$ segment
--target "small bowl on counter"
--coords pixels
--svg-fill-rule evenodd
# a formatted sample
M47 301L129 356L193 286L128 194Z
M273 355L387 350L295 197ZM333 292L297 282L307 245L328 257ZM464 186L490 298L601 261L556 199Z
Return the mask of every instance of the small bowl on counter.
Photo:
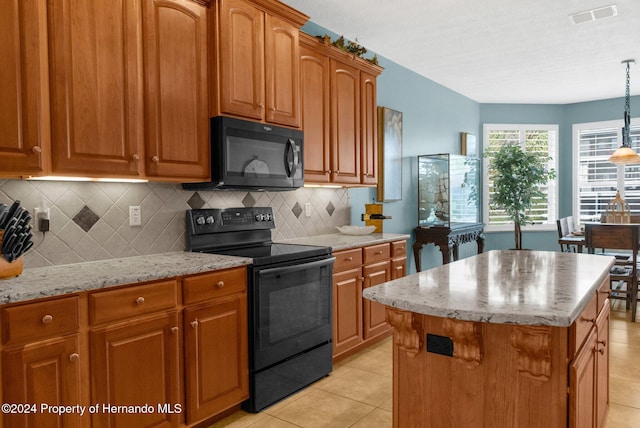
M345 226L336 226L336 228L340 233L348 235L366 235L370 234L374 232L377 226L363 226L347 225Z

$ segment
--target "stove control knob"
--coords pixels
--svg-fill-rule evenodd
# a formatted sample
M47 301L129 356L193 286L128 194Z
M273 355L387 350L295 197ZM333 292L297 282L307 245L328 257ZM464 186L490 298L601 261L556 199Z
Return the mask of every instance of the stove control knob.
M209 215L210 216L207 216L205 220L206 224L212 225L215 221L213 216Z
M259 221L264 221L264 215L262 214L256 214L255 219L256 221L261 222Z
M273 221L273 215L271 214L267 214L266 216L266 220L269 221Z
M199 225L204 225L205 223L205 218L203 216L199 216L195 218L195 222Z

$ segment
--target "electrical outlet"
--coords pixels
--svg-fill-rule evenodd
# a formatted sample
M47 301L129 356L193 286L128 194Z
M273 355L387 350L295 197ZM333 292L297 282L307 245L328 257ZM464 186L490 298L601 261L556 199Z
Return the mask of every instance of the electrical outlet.
M132 226L141 226L142 222L141 213L141 207L139 206L129 206L129 225Z
M34 231L41 231L45 232L51 230L49 229L50 217L50 208L36 207L34 210Z
M306 204L305 202L305 215L306 217L310 217L311 215L311 204L307 202Z

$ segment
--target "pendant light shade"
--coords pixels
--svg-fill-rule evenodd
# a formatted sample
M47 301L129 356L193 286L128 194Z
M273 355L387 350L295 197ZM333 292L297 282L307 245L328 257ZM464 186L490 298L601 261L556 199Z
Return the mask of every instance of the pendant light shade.
M622 146L613 153L609 159L610 162L620 165L633 164L640 163L640 156L631 148L630 141L630 75L629 71L631 63L635 63L635 60L629 59L621 62L626 65L626 76L625 99L624 124L622 131Z

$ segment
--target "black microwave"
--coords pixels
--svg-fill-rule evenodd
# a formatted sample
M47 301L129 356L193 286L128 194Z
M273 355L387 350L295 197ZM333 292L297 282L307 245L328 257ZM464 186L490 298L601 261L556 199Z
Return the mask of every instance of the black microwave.
M205 183L183 183L184 189L217 190L238 190L269 191L294 190L304 185L303 150L303 131L297 130L223 116L211 117L211 169L212 181Z

